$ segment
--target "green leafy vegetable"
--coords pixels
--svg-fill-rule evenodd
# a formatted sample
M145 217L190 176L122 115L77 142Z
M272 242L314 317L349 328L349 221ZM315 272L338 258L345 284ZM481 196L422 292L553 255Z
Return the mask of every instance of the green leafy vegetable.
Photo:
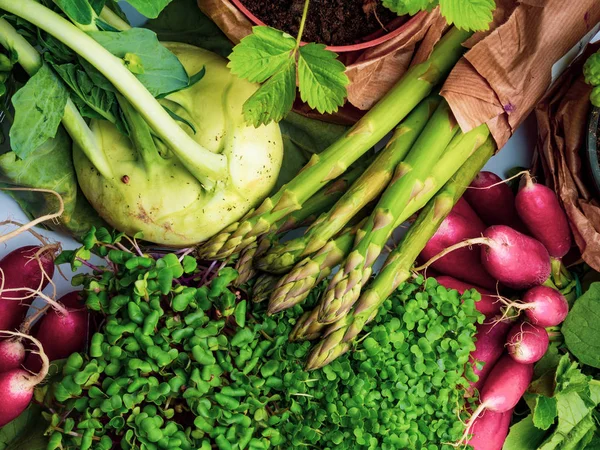
M132 5L135 9L143 15L149 18L154 18L158 17L161 12L172 0L128 0L128 3Z
M242 39L229 56L230 62L228 66L235 75L253 82L265 83L244 105L244 114L247 122L257 127L272 121L279 122L292 108L296 92L296 77L302 101L321 113L333 113L342 105L347 94L346 87L350 82L345 73L345 66L337 60L337 55L326 49L325 45L312 43L300 47L302 34L308 10L308 0L306 0L300 31L296 39L289 35L276 29L264 26L254 27L252 34Z
M575 302L564 323L561 330L564 336L567 347L572 354L582 363L596 368L600 368L600 344L597 331L600 329L600 303L598 300L600 297L600 282L592 283L588 290Z
M584 74L586 83L587 83L594 87L590 95L590 99L593 105L600 108L600 52L597 52L589 57L585 63L583 69Z
M189 78L182 64L173 53L160 44L155 33L150 30L139 28L133 28L127 31L117 32L96 31L88 33L106 49L119 58L134 57L141 70L134 72L136 76L155 97L183 89L189 85Z
M92 6L88 0L54 0L57 5L61 8L70 19L79 24L83 25L87 25L91 24L95 16L95 12Z
M442 14L449 24L453 24L461 29L475 31L487 30L493 18L493 12L496 6L494 0L383 0L383 5L400 15L408 14L413 15L421 11L428 11L439 5Z
M56 135L58 128L63 116L68 97L68 93L61 81L47 65L43 65L40 69L12 98L12 103L15 109L14 122L10 131L11 146L16 155L20 158L26 158L45 142Z
M48 441L44 434L47 426L42 419L40 421L41 407L33 402L19 417L0 429L0 450L46 450Z

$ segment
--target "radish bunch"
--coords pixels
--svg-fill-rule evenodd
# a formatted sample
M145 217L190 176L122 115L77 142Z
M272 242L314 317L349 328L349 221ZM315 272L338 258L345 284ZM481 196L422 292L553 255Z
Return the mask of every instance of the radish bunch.
M533 365L543 357L549 347L549 335L545 328L560 325L568 313L568 302L558 290L544 285L551 278L553 258L559 262L571 248L572 240L567 218L554 192L540 184L535 184L528 173L517 195L497 176L489 172L481 172L447 218L420 255L421 261L428 261L418 269L430 267L441 274L437 279L439 283L462 293L467 289L476 289L483 297L476 308L488 318L486 322L478 326L476 348L471 354L472 371L477 378L467 389L466 396L472 396L479 392L479 404L473 413L465 434L465 440L476 450L501 449L508 431L512 410L525 392L533 376ZM511 301L493 293L508 288L521 297L521 301Z
M0 406L0 428L17 417L27 408L31 401L35 386L44 380L50 361L66 358L72 353L84 349L87 341L88 327L88 313L77 292L69 293L57 301L40 292L51 282L54 271L54 259L58 246L50 245L21 247L8 254L0 262L0 388L4 394ZM48 305L26 317L29 308L34 299L39 295ZM29 348L28 342L32 342L35 348Z

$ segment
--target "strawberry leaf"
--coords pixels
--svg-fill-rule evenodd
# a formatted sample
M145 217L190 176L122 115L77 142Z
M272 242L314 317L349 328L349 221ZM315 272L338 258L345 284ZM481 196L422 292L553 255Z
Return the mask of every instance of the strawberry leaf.
M324 44L309 43L299 49L298 68L300 94L303 101L307 102L311 108L315 109L322 113L329 113L337 111L338 107L342 105L347 94L346 87L350 82L345 72L345 66L337 59L337 54L327 50Z
M282 66L244 103L243 111L246 121L256 127L274 121L278 122L283 119L292 108L295 99L296 87L296 73L294 60L288 58Z
M454 24L456 27L464 30L473 31L487 30L493 18L493 12L496 6L494 0L439 0L441 13L445 18L449 24Z
M438 0L383 0L383 5L399 15L414 15L419 12L425 10L430 10L434 8L438 4Z
M278 30L269 27L261 26L253 27L253 33L242 39L240 44L236 45L229 57L230 62L228 66L235 75L253 82L265 82L269 77L273 76L284 67L288 67L296 44L295 39L288 35Z

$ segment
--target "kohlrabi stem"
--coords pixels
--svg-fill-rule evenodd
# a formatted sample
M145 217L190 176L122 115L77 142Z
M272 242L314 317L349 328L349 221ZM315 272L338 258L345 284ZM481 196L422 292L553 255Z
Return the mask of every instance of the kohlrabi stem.
M109 8L106 5L102 10L100 14L100 19L112 27L120 31L125 31L131 28L131 26Z
M154 131L171 149L189 171L208 189L213 188L216 183L227 178L227 157L211 152L192 139L176 122L136 77L125 66L124 61L113 55L101 45L70 22L34 0L21 0L17 2L10 0L0 0L0 8L30 22L37 27L55 37L85 59L104 75L138 111Z
M111 177L112 173L104 152L100 148L92 132L72 101L68 99L63 116L62 123L68 133L103 177ZM18 56L18 62L31 77L40 69L43 63L37 50L4 19L0 19L0 45L9 50L14 50Z
M294 54L296 53L300 46L302 37L304 31L308 13L309 8L310 0L305 0L302 17L301 20L298 33L296 40L296 45L294 50Z

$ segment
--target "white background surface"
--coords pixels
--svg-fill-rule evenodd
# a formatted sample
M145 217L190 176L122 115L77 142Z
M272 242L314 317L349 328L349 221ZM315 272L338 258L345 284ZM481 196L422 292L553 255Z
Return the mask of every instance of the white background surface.
M529 167L536 141L536 125L534 116L530 116L517 131L500 153L492 158L485 168L496 173L501 176L505 175L506 171L516 166ZM22 222L27 220L17 204L5 194L0 191L0 221L10 219ZM29 244L37 244L37 240L27 232L1 245L0 246L0 258L18 247ZM77 243L69 237L45 230L37 230L51 241L59 241L64 249L72 249L78 247ZM59 296L71 290L70 282L56 274L54 280L57 286ZM579 45L559 63L555 66L555 76L576 56L580 49ZM124 6L134 25L138 25L142 23L139 15L132 12L128 4ZM9 227L0 228L0 233L7 231ZM599 33L596 38L600 37ZM67 272L67 276L71 274Z

